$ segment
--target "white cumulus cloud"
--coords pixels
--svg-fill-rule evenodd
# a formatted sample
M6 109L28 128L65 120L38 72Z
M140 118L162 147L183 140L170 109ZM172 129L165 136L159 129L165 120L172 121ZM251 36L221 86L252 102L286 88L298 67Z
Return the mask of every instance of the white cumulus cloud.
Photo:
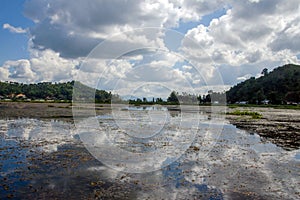
M16 33L20 34L27 33L27 30L20 27L15 27L7 23L3 24L3 29L7 29L12 33Z
M126 0L79 0L75 3L67 0L27 0L24 6L24 15L34 21L34 25L27 29L4 24L3 28L15 33L29 33L29 44L30 58L16 61L6 61L0 69L0 80L14 80L27 82L72 80L78 71L78 67L82 60L88 55L92 56L86 65L80 69L84 72L81 79L92 85L96 83L100 73L106 70L107 74L103 82L106 89L115 84L117 79L123 78L119 83L120 89L125 90L129 79L138 85L139 80L164 83L168 82L169 86L175 88L180 85L182 89L187 90L186 82L203 89L204 85L215 85L222 89L220 75L227 86L235 84L251 76L256 76L264 67L270 70L277 66L288 63L299 63L300 51L300 4L299 0L246 0L242 1L224 0L207 1L203 0L188 1L180 0L167 0L163 1L149 0L142 1ZM177 28L175 30L188 29L182 40L175 37L166 43L168 35L164 30L154 32L144 27ZM182 58L171 53L160 53L165 56L148 57L152 53L145 48L157 48L165 52L170 50L166 47L175 48L178 43L182 45L177 52ZM89 53L100 43L104 46L101 51ZM225 9L226 13L221 16L215 13ZM133 34L132 29L141 28ZM109 63L109 59L116 59L113 63ZM208 22L201 25L201 19ZM182 62L183 57L188 62ZM105 43L109 39L110 43ZM140 63L140 67L135 66Z

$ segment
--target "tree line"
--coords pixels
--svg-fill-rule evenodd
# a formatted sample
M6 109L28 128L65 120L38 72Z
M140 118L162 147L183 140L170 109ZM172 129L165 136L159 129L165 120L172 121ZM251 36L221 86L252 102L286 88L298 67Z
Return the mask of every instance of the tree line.
M176 91L172 91L166 100L159 97L153 97L150 101L146 98L138 98L127 101L123 101L117 94L113 94L104 90L96 90L81 83L72 81L64 83L55 83L47 82L32 84L26 84L14 82L0 82L0 99L21 100L27 99L34 100L41 99L57 101L55 100L65 100L70 101L74 98L77 100L87 101L86 96L97 103L110 103L112 100L117 103L128 102L135 105L146 104L150 105L155 104L159 104L166 105L171 104L175 105L182 104L188 104L192 105L199 104L225 104L227 99L227 103L232 104L242 102L250 104L261 104L265 102L272 104L300 103L300 66L298 65L289 64L277 68L270 72L265 68L262 72L262 76L258 78L251 77L251 78L234 86L227 91L222 93L214 92L211 89L206 95L197 95L185 93L179 93ZM73 98L73 89L75 85L78 92Z
M150 100L144 97L141 99L142 98L133 99L129 100L129 104L139 105L143 104L144 105L152 105L156 104L165 105L177 105L181 104L190 105L198 105L202 104L204 105L214 103L221 104L225 104L226 100L225 95L224 93L213 92L211 89L206 95L201 95L189 94L185 92L180 93L175 91L171 92L166 100L164 100L161 98L154 98L154 97Z
M44 100L61 101L59 100L71 101L73 97L73 90L75 81L72 81L64 83L55 83L47 82L32 84L26 84L15 82L0 82L0 99L9 99L13 101L32 100L40 100L40 99ZM76 87L80 87L80 92L86 92L80 95L84 96L87 94L93 94L95 98L95 102L100 103L110 103L113 96L111 93L103 90L96 90L77 82Z
M245 102L249 104L260 104L264 103L275 104L300 103L300 65L289 64L277 68L270 72L265 68L262 72L262 76L258 78L252 77L249 79L236 85L226 92L227 99L228 103Z
M0 99L8 99L14 101L21 101L28 100L33 101L37 100L60 101L72 101L73 98L77 101L89 101L87 102L95 101L95 103L110 103L113 98L113 102L118 103L128 102L121 99L121 97L116 94L113 94L104 90L96 90L83 84L79 82L72 81L64 83L56 83L46 82L31 84L27 84L15 82L0 82ZM210 103L212 93L208 94L209 95L198 96L185 93L180 94L176 91L172 91L166 101L159 97L155 98L154 97L151 101L144 97L145 98L140 99L140 98L129 100L129 104L133 104L137 105L142 104L149 104L147 105L156 104L166 105L169 104L187 104ZM74 95L73 90L76 86L76 92Z

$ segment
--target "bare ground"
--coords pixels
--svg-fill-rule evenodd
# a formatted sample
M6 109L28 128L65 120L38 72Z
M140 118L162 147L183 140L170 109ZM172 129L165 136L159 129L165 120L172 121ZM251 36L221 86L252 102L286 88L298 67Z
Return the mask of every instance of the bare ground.
M25 118L50 119L56 118L62 120L68 120L73 121L72 104L70 103L38 103L16 102L0 102L0 119L4 119ZM97 113L109 112L110 106L109 104L101 104L97 105L96 106Z
M241 108L229 109L229 113L236 109L243 110L248 110L262 114L262 119L253 119L249 116L241 116L227 115L226 117L231 123L235 125L239 128L254 132L258 134L264 138L287 150L299 149L300 145L300 110L285 109L281 109L252 107L253 108Z

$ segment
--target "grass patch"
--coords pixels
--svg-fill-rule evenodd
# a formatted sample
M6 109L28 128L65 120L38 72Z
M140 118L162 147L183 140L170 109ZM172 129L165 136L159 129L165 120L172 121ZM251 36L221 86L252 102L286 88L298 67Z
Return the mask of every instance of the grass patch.
M232 115L245 116L251 116L253 120L254 119L260 119L262 118L262 114L258 113L259 112L247 111L248 110L243 111L239 110L235 110L235 111L227 113L228 115Z
M226 105L230 108L234 108L245 107L243 108L252 107L259 107L266 108L283 109L289 109L300 110L300 105L276 105L270 104L266 105L260 104L262 105L252 104L228 104L230 105Z

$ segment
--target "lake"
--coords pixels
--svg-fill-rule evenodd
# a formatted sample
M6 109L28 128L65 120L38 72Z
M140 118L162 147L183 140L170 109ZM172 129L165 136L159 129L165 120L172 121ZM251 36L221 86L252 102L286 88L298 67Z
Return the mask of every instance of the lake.
M198 199L299 199L300 191L300 149L288 150L277 145L253 132L239 129L233 125L222 115L217 114L208 109L190 107L184 110L172 109L164 107L143 106L145 107L121 107L110 112L103 112L89 118L78 118L74 121L61 118L41 118L27 117L0 119L0 177L1 181L0 194L0 199L10 198L23 199Z

